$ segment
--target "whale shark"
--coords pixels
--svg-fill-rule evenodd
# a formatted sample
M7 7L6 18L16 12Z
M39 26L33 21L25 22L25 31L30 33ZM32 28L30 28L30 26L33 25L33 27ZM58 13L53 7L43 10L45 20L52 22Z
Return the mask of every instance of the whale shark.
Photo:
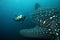
M24 29L20 30L20 34L25 37L29 37L32 38L30 37L35 38L50 38L50 40L60 40L60 36L59 38L60 34L60 8L40 8L36 9L31 15L31 17L32 21L37 25L33 28L28 29Z
M60 34L60 8L50 8L42 9L40 8L38 9L34 12L33 13L31 17L33 22L36 23L37 26L33 27L35 28L30 29L26 29L20 30L20 34L23 36L28 37L32 37L39 38L44 37L45 38L46 37L47 38L51 36L52 34L52 40L60 40L60 36L59 38Z

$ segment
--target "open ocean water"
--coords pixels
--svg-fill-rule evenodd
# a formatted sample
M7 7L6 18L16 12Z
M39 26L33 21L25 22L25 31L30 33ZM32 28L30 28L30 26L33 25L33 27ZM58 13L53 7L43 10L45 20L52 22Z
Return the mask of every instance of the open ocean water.
M33 39L30 39L30 38L25 38L21 36L19 32L21 29L29 29L29 28L32 28L35 27L35 24L33 22L31 22L31 19L28 18L31 17L30 15L32 14L33 11L35 11L35 6L34 5L35 5L35 3L39 3L40 4L40 8L52 8L52 7L60 7L60 0L0 0L0 40L35 40L34 38ZM24 23L20 24L20 23L14 20L13 20L16 17L16 15L19 15L22 14L23 15L26 16L26 20L24 21ZM37 40L37 39L36 40Z

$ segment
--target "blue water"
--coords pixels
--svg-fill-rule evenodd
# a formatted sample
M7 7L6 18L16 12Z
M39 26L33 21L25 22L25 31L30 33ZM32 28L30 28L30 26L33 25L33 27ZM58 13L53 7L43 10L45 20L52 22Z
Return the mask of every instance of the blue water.
M29 19L30 15L34 10L34 7L35 3L39 3L41 8L45 8L56 7L60 7L60 0L0 0L0 39L3 40L27 40L25 39L24 38L20 36L19 32L21 29L30 28L34 27L36 25L30 21L32 19ZM26 16L28 18L23 22L25 23L21 24L20 23L13 20L16 16L17 15L19 15L22 14Z

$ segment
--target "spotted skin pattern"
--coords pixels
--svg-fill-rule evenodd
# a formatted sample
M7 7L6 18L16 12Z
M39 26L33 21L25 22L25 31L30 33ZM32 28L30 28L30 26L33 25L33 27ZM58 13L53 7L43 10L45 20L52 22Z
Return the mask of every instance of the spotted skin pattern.
M56 35L51 38L54 38L53 40L60 40L59 37L60 39L59 35L60 37L60 8L50 8L42 9L40 8L38 9L32 13L32 19L34 20L31 20L35 23L37 23L35 24L41 27L45 28L49 31L47 32L48 31L44 31L48 33L45 34L48 34L53 35L51 34ZM53 37L57 37L55 38Z

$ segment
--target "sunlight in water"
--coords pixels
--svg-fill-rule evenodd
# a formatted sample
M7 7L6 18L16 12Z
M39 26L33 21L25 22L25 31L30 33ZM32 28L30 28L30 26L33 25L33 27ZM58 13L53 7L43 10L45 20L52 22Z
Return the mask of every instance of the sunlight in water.
M19 4L19 0L15 0L17 4L18 2Z

